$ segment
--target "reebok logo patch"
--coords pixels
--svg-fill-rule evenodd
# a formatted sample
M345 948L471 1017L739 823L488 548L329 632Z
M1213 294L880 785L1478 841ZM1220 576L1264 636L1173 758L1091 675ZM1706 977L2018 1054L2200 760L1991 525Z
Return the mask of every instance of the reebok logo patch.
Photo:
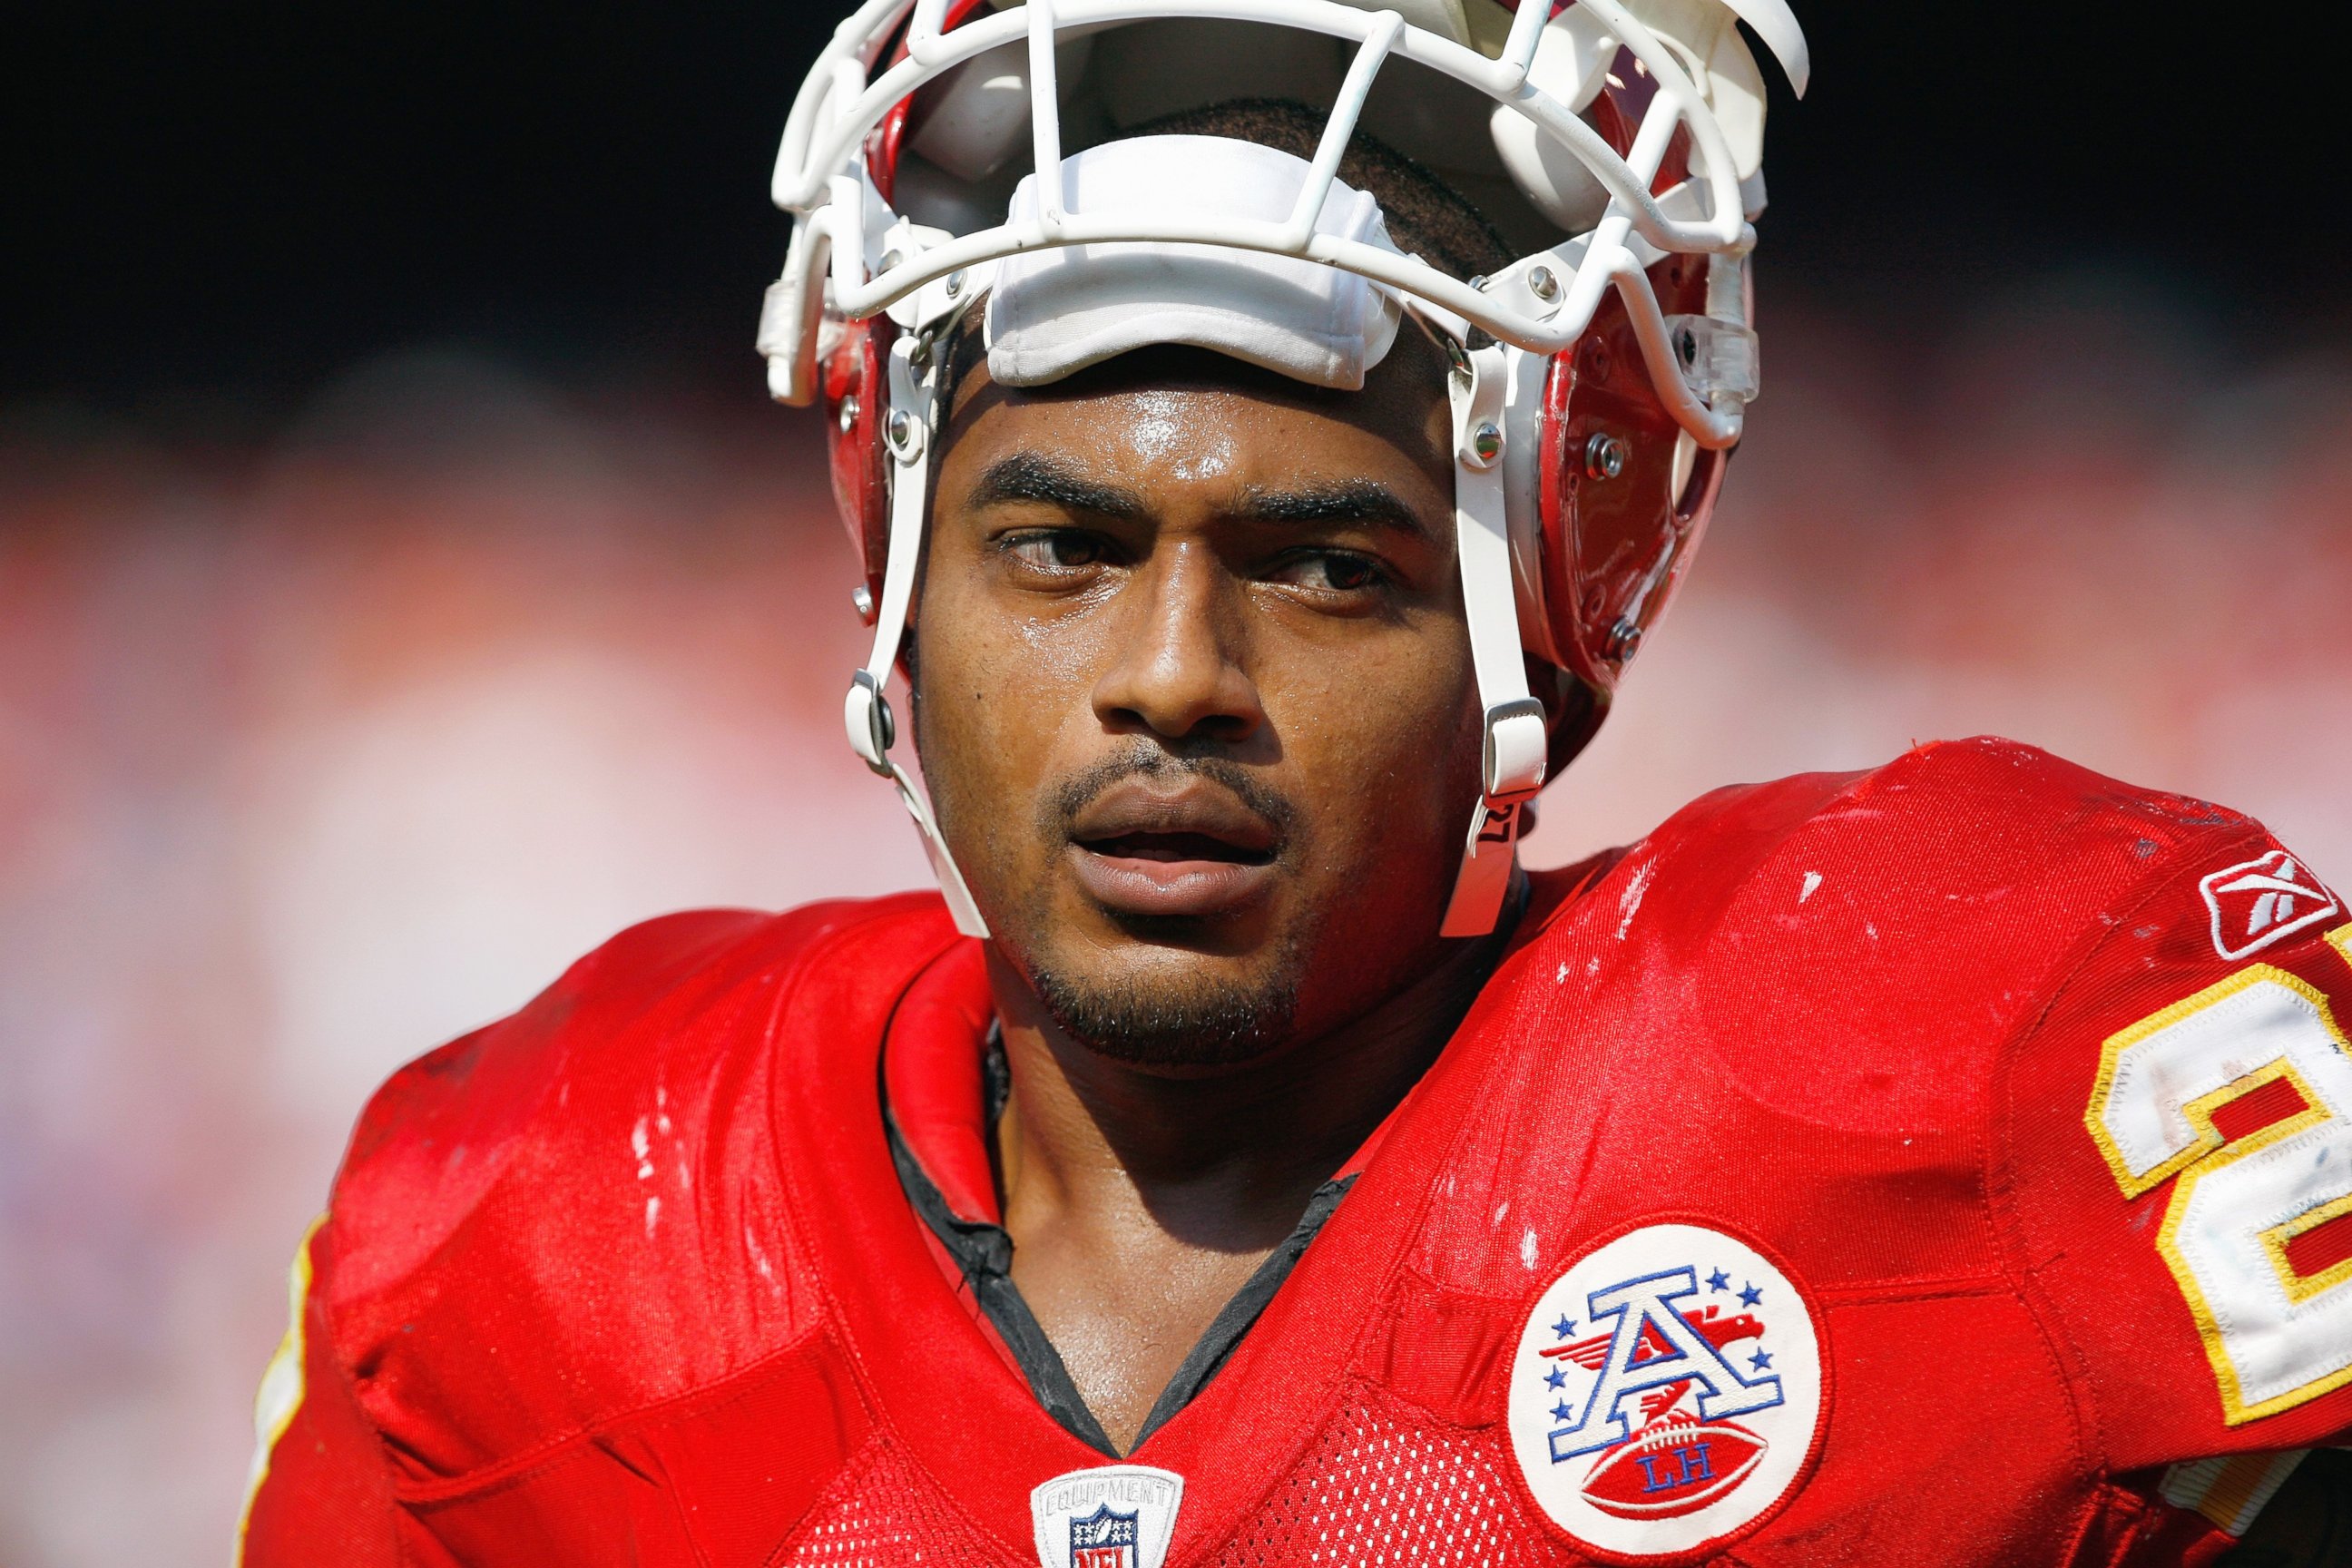
M2210 913L2211 935L2216 952L2225 961L2242 959L2338 914L2340 903L2300 863L2282 848L2253 859L2217 870L2201 879L2200 889Z

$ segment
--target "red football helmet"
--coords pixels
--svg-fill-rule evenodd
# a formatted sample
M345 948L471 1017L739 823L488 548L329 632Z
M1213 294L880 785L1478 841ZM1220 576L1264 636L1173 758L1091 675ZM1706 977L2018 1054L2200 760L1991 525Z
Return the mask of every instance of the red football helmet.
M872 767L897 779L965 929L985 929L909 780L886 755L895 735L881 688L897 658L927 481L938 342L955 318L992 294L1041 293L1011 319L1003 299L989 304L990 343L1027 331L1030 380L1077 365L1046 321L1058 300L1103 305L1083 279L1088 258L1151 245L1233 257L1186 286L1195 302L1280 266L1369 284L1355 305L1371 349L1334 370L1308 354L1260 360L1306 379L1355 385L1404 309L1453 342L1463 584L1488 728L1483 798L1445 930L1458 935L1488 930L1501 903L1523 804L1583 745L1605 712L1624 667L1664 609L1704 529L1758 378L1746 263L1760 206L1763 82L1736 24L1745 20L1803 89L1804 40L1781 0L1582 0L1508 13L1491 0L1415 0L1380 13L1331 0L1038 0L1000 10L988 0L873 0L841 27L796 101L778 163L774 197L799 217L783 277L770 289L761 338L775 396L826 408L835 494L865 571L858 604L878 635L848 702L850 739ZM1150 156L1122 127L1244 96L1286 98L1330 110L1316 160L1241 160L1223 178L1267 191L1121 204L1110 164ZM1490 278L1459 280L1388 244L1375 215L1349 229L1334 171L1360 126L1464 190L1524 256Z

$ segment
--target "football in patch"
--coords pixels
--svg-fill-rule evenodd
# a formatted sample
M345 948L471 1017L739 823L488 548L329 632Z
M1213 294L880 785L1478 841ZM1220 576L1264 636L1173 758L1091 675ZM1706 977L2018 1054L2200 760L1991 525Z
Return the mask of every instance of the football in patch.
M1696 1510L1738 1486L1763 1459L1769 1447L1761 1436L1732 1422L1657 1421L1607 1455L1589 1474L1580 1491L1586 1501L1607 1513L1628 1519L1670 1518Z
M1633 1564L1685 1563L1717 1551L1769 1518L1805 1475L1823 1427L1826 1391L1817 1320L1800 1286L1773 1258L1723 1230L1663 1219L1630 1229L1581 1253L1529 1305L1511 1369L1507 1416L1519 1477L1548 1520L1590 1559Z

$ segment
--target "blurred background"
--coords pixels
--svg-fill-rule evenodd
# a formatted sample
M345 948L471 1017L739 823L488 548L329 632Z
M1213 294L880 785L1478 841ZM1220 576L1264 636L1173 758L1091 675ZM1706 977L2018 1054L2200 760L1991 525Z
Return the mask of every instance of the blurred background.
M830 5L221 5L118 2L16 14L0 78L0 1563L11 1568L222 1563L247 1463L250 1392L283 1324L283 1271L366 1091L401 1060L515 1005L618 926L682 905L780 905L923 881L912 833L838 739L838 695L860 644L813 419L768 407L750 337L786 231L763 197L776 133ZM1996 11L1800 0L1817 62L1811 101L1777 106L1760 276L1767 382L1707 549L1605 735L1547 800L1532 858L1548 864L1633 836L1715 784L1883 761L1917 740L1997 731L2126 777L2252 809L2326 873L2352 879L2352 334L2345 203L2323 199L2324 111L2209 19L2195 29L2084 0L2036 7L2032 28Z

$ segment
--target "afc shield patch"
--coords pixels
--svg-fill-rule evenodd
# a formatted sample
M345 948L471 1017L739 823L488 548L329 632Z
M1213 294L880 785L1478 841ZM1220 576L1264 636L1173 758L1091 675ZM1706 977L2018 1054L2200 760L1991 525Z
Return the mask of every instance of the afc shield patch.
M1512 1450L1532 1497L1547 1516L1581 1547L1617 1561L1664 1560L1710 1551L1764 1519L1791 1492L1811 1461L1825 1415L1824 1361L1817 1318L1790 1277L1753 1247L1704 1225L1675 1222L1652 1224L1620 1236L1581 1256L1535 1301L1510 1366L1507 1417Z
M1037 1486L1032 1492L1033 1525L1040 1568L1162 1568L1181 1499L1183 1478L1167 1470L1120 1464L1070 1472Z

